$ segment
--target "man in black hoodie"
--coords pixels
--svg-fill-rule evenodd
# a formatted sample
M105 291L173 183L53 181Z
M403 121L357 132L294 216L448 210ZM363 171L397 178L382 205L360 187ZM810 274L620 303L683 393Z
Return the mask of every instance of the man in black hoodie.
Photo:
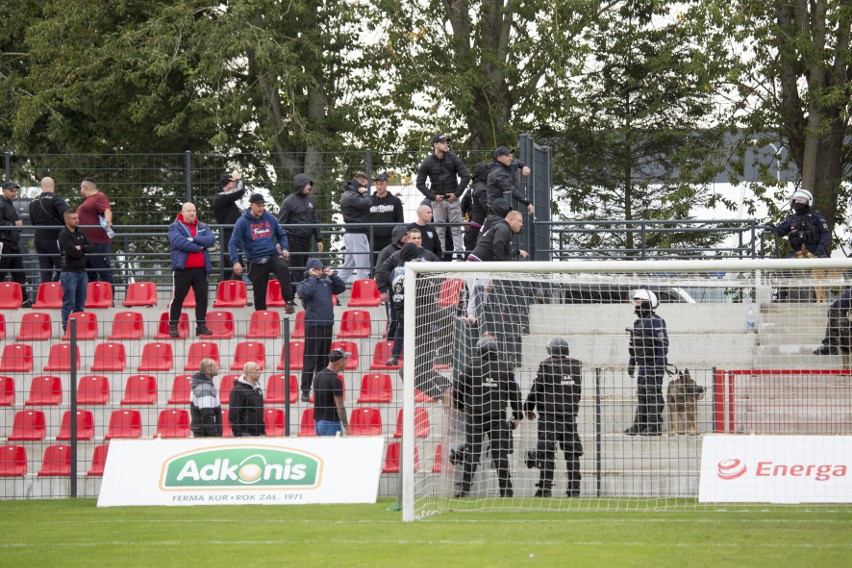
M396 354L396 362L391 364L397 364L402 344L402 330L398 328L394 304L389 300L389 296L386 292L381 295L381 301L385 305L386 309L388 325L386 332L386 339L394 341L393 353ZM390 256L402 248L405 243L408 242L408 234L405 225L398 225L392 229L392 242L380 251L375 265L378 270ZM395 361L392 358L387 361Z
M4 281L7 272L11 273L11 280L20 284L23 298L23 307L30 307L33 303L29 300L26 285L26 276L24 272L23 259L19 245L21 230L23 223L18 214L14 204L19 186L15 182L7 181L2 184L2 196L0 196L0 224L4 230L0 231L0 281Z
M266 436L264 413L264 404L263 391L259 383L260 375L260 370L257 362L247 362L243 368L243 375L235 382L230 394L228 415L233 437L256 436Z
M243 213L236 203L245 195L246 189L240 173L223 174L219 181L221 190L214 198L212 203L216 224L227 225L223 231L222 248L224 275L225 280L241 280L241 277L234 274L232 268L233 264L239 262L239 258L231 259L226 250L233 232L233 226Z
M462 201L462 210L468 212L470 217L470 224L467 229L464 236L465 249L469 252L475 248L477 240L488 213L488 187L487 182L488 172L487 165L481 161L474 166L473 175L473 184L469 192L466 193Z
M299 225L314 225L318 223L315 206L309 197L314 183L304 174L297 174L294 178L294 191L283 200L280 206L278 220L288 237L290 257L291 280L295 284L303 279L306 263L310 252L311 238L315 239L318 253L322 253L324 248L319 227L304 227Z
M345 283L354 271L357 279L368 278L370 271L371 258L369 240L370 226L346 226L344 237L346 253L339 275ZM346 184L340 203L340 210L345 224L362 224L366 225L370 223L370 210L372 206L372 198L367 190L368 180L366 175L359 172L354 177L352 181Z
M523 215L517 211L510 211L503 220L499 220L482 233L476 246L469 256L467 261L511 261L517 257L526 258L526 251L513 249L512 240L514 234L519 234L523 226Z
M387 175L382 173L374 176L375 190L372 196L372 204L370 210L370 222L375 224L404 223L403 206L401 200L396 196L388 192L388 185L389 179ZM373 227L373 252L376 262L374 266L378 267L378 254L386 247L392 243L392 232L394 227L390 225Z

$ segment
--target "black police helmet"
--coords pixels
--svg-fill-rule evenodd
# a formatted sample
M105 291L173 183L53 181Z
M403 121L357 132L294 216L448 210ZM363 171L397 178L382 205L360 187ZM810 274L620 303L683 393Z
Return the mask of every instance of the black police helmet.
M498 345L494 338L488 336L480 338L477 342L476 347L481 358L486 358L497 355Z
M549 355L557 357L569 357L569 344L563 337L554 337L549 342L546 349Z

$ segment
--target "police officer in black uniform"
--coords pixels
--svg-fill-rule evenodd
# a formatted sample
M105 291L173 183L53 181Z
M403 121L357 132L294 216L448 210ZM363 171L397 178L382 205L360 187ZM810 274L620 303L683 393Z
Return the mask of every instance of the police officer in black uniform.
M513 497L508 455L512 452L512 432L523 418L520 391L510 366L498 360L498 345L494 339L486 336L477 341L476 351L479 355L459 374L453 393L454 406L464 414L466 425L465 444L460 456L450 459L457 464L461 460L463 473L461 485L455 496L464 497L469 495L474 474L479 464L484 438L488 436L492 459L496 466L501 497ZM512 410L511 420L505 419L508 405Z
M792 194L791 201L791 208L793 212L777 228L777 234L782 237L787 235L792 252L788 255L792 257L804 245L807 250L818 257L827 257L830 237L830 231L826 219L818 212L811 209L813 202L813 195L808 189L799 189Z
M584 451L578 435L576 421L581 395L581 384L582 362L569 357L569 346L565 338L557 337L551 339L547 347L548 358L541 362L531 389L524 404L524 410L529 420L535 420L535 410L538 410L537 448L527 452L526 463L529 468L537 467L540 471L535 497L551 497L555 466L557 443L564 453L567 470L567 496L572 497L580 496L580 481L579 460Z

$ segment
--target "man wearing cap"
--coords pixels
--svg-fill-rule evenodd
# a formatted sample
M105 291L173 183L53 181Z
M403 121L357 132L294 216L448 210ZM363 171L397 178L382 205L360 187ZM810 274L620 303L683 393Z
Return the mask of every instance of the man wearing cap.
M370 227L364 225L371 223L370 210L372 206L372 199L368 190L368 177L363 173L357 172L351 181L347 183L340 201L340 210L345 224L359 224L363 226L345 226L344 243L346 251L344 262L341 268L340 277L346 282L354 271L356 279L368 278L370 271L371 258L369 240Z
M315 206L310 198L313 182L304 174L297 174L294 178L294 192L283 199L279 211L278 220L284 229L288 237L292 278L295 283L302 280L305 266L309 256L312 238L316 240L317 252L322 253L324 249L319 226L307 227L301 225L314 225L318 223Z
M451 228L452 240L455 251L460 253L464 251L463 233L461 225L463 221L460 200L470 180L469 174L460 158L449 150L450 139L444 134L437 134L432 140L434 152L422 162L419 168L416 180L416 187L425 196L432 201L432 207L435 223L459 223ZM446 227L441 226L437 228L440 243L444 244ZM427 189L426 182L427 177L430 181L430 185Z
M233 226L242 214L242 210L237 206L237 202L245 196L246 188L240 174L235 172L222 175L219 182L222 191L214 197L212 206L216 223L227 226L223 231L223 250L230 241L233 230ZM226 256L223 261L225 279L233 279L240 280L240 276L235 276L231 267L239 258Z
M19 185L11 181L7 181L2 184L2 199L0 199L0 281L5 280L6 273L10 272L12 281L19 283L22 290L23 307L31 307L32 303L29 299L26 287L26 278L19 244L21 229L23 222L20 218L14 205L14 199L16 198Z
M489 208L495 199L504 197L505 193L510 193L517 200L527 206L529 215L533 215L535 210L530 200L519 191L512 172L512 167L514 160L514 149L504 146L500 146L494 152L495 161L489 164L487 181L488 189L488 204ZM528 167L523 166L522 174L526 176L530 171Z
M236 222L228 247L231 259L238 259L238 248L241 244L248 264L248 277L252 284L255 310L266 310L266 294L270 272L274 273L279 280L287 314L295 314L295 305L288 266L285 259L289 257L287 236L274 216L267 211L265 199L262 194L256 193L250 196L250 207ZM235 276L241 276L245 270L238 260L232 265Z
M42 193L30 202L29 207L30 223L35 227L33 244L38 256L41 283L58 281L61 268L58 241L59 234L62 230L61 226L65 224L64 214L68 209L67 204L63 198L55 194L55 183L52 177L44 177L40 183Z
M389 177L385 174L381 173L374 176L375 191L372 196L372 204L370 210L370 222L376 224L373 229L373 248L374 260L378 259L378 254L386 247L392 243L392 232L394 227L390 223L397 224L404 222L403 204L398 197L388 192ZM374 266L378 267L378 263L374 262ZM384 227L378 224L385 224Z
M301 401L309 402L311 388L315 373L327 365L327 356L332 343L334 320L333 303L332 294L341 294L345 289L345 282L328 267L324 267L319 259L313 258L307 262L306 278L297 285L297 292L305 310L305 344L301 382Z
M182 207L174 222L169 226L168 235L170 246L171 268L173 272L173 295L169 304L169 332L171 337L179 337L178 323L185 299L190 289L194 291L196 302L195 312L196 320L196 336L212 336L212 332L206 325L206 317L208 302L208 277L212 268L209 251L216 241L216 236L205 223L199 222L195 205L188 201Z
M109 258L111 238L107 230L112 226L112 212L109 198L105 193L100 191L94 180L88 176L81 181L80 192L84 199L83 203L77 208L81 230L93 245L92 251L85 256L89 282L95 281L108 282L114 291L113 274Z
M346 411L343 401L344 397L344 390L343 385L338 375L345 368L346 360L351 354L337 347L328 354L328 366L320 371L315 378L314 395L314 409L315 431L318 436L334 436L339 433L348 436L350 432Z

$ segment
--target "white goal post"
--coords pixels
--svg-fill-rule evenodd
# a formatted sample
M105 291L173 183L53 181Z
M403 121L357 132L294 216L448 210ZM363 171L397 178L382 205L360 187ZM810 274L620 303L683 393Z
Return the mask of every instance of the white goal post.
M403 409L401 469L403 521L411 521L445 511L603 511L731 509L731 504L699 499L702 447L707 439L725 436L832 436L847 443L852 435L852 373L848 356L852 333L845 304L829 313L831 304L852 287L852 261L846 258L753 260L712 258L702 260L406 263L404 289ZM543 419L548 396L570 397L577 393L567 419ZM555 364L563 375L563 396L548 390L539 370ZM564 339L580 371L548 358L548 349ZM800 496L790 494L766 502L803 503L796 506L850 510L849 501L805 504ZM489 378L510 376L516 385L489 383L489 395L477 391L477 372L487 366ZM645 290L656 300L652 315L634 311L634 291ZM505 413L502 423L494 420L495 404ZM522 418L513 430L512 418Z

